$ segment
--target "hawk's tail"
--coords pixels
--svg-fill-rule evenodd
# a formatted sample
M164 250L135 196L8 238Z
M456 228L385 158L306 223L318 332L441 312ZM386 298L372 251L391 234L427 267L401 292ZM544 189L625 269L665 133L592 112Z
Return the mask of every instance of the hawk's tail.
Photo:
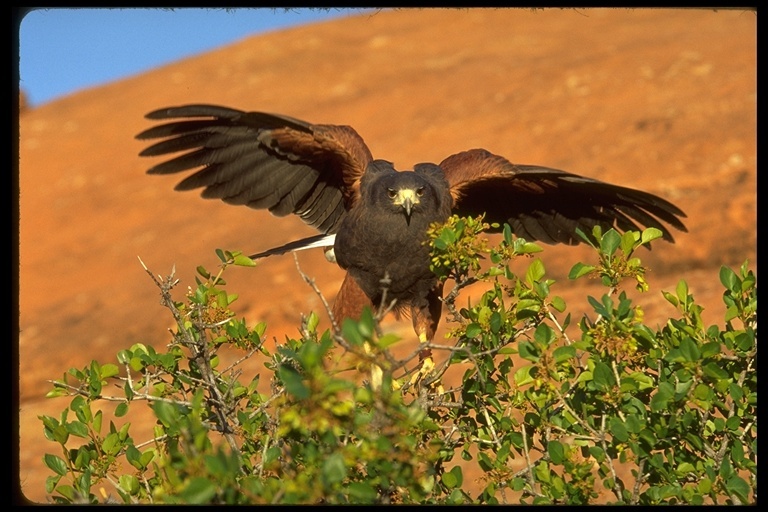
M279 255L291 252L320 247L327 248L332 248L335 241L335 234L326 235L326 233L309 237L303 239L290 242L284 245L266 250L249 256L252 259L258 259L274 255Z

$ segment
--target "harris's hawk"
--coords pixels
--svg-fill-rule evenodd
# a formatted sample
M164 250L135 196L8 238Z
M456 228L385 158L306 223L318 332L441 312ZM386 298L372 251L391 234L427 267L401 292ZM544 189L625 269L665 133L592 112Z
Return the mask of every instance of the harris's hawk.
M508 223L517 236L550 244L577 244L582 240L575 234L576 227L587 233L596 225L624 230L657 227L667 241L674 241L666 224L686 232L681 209L656 195L545 167L514 164L483 149L473 149L446 157L440 164L424 163L415 165L412 171L397 171L389 161L374 159L362 137L350 126L313 124L283 115L242 111L215 105L189 105L155 110L145 116L152 120L172 120L139 133L137 139L164 139L142 150L141 157L186 152L149 169L149 174L166 174L198 169L176 185L176 191L203 188L202 197L269 211L278 216L296 214L321 234L256 255L261 256L312 246L332 246L337 263L347 272L332 309L335 319L358 316L365 305L379 306L382 300L382 280L387 276L386 301L395 300L397 309L408 308L420 341L431 340L441 316L442 285L430 271L426 231L431 222L444 221L453 213L468 216L484 214L487 223Z

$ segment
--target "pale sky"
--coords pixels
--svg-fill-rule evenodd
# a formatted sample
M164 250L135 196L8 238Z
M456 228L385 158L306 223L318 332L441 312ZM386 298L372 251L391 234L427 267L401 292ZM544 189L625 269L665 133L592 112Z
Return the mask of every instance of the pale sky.
M151 8L81 8L46 8L31 11L18 20L20 89L25 93L28 103L36 106L80 89L100 85L149 70L155 67L233 43L253 34L362 13L365 9L333 8L242 8L238 9L184 8L169 9Z

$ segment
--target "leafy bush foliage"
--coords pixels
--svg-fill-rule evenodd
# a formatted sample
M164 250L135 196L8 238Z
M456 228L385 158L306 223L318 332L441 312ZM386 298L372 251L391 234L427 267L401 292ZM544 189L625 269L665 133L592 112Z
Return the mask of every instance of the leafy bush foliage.
M632 303L620 285L629 278L641 292L649 288L635 250L661 236L657 230L580 234L595 248L597 263L573 265L570 278L598 277L606 289L602 297L586 299L594 312L578 320L578 340L566 333L572 319L562 298L550 294L555 281L547 278L537 245L513 237L507 226L499 245L492 248L481 232L489 226L480 219L455 218L431 231L433 272L452 283L445 300L451 329L446 338L416 348L399 358L392 354L396 344L414 343L379 329L380 312L367 312L360 321L344 320L339 327L319 332L319 317L313 313L303 318L298 339L288 339L269 350L263 323L252 326L229 309L237 297L226 292L223 274L228 266L254 264L239 253L217 251L223 265L215 275L199 267L197 282L180 301L172 297L178 280L151 276L177 326L165 351L140 343L119 352L115 362L68 370L48 395L71 400L59 417L41 416L46 437L59 447L59 453L44 456L52 473L46 484L52 501L67 503L378 503L743 504L756 502L757 377L756 372L756 278L745 262L737 271L723 266L719 277L724 288L725 328L703 325L700 309L682 279L673 292L661 292L677 313L657 329L644 324L642 308ZM148 439L134 439L129 419L148 406L156 422ZM462 290L480 281L487 289L477 301L459 307ZM510 269L511 261L528 257L527 271L519 276ZM238 359L224 368L220 358L224 349L239 353ZM456 386L446 388L450 369L457 373Z

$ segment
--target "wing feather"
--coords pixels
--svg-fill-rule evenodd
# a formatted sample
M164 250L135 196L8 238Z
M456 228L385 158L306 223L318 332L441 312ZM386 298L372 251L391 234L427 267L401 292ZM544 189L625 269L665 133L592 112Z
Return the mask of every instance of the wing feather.
M644 227L655 227L661 230L666 241L674 241L668 225L682 231L688 231L681 220L686 214L673 204L653 194L611 184L559 170L537 166L512 164L504 158L482 149L475 149L449 156L441 164L451 188L455 213L474 216L485 213L487 222L503 224L507 222L518 236L547 243L577 244L582 240L575 234L576 228L589 233L596 224L605 228L614 227L622 231Z
M176 120L152 127L137 135L137 139L164 139L149 146L141 152L141 156L163 156L175 153L186 152L149 168L149 174L169 174L198 169L176 185L177 190L203 189L201 196L258 209L267 209L277 216L297 214L307 223L324 233L335 232L346 213L359 199L359 181L372 157L366 144L356 131L349 126L315 125L287 116L258 112L247 112L214 105L187 105L160 109L149 113L146 117L153 120Z

